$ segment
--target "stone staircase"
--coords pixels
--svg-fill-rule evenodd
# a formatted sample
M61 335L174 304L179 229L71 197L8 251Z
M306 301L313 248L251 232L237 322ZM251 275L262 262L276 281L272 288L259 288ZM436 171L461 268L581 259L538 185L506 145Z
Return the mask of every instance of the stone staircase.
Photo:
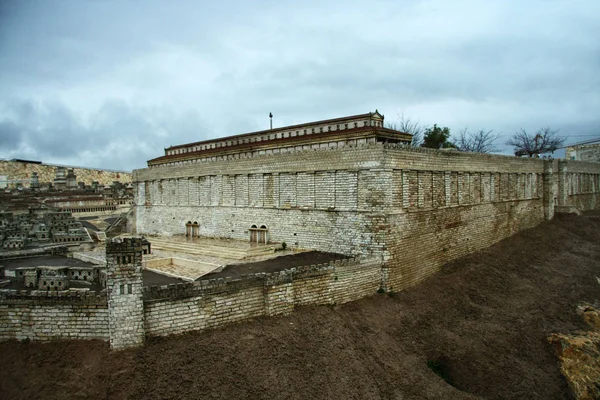
M210 239L199 239L195 241L187 241L179 239L169 238L148 237L147 239L151 242L152 249L201 256L206 256L236 260L242 260L242 259L274 253L276 245L259 245L238 241L222 241Z

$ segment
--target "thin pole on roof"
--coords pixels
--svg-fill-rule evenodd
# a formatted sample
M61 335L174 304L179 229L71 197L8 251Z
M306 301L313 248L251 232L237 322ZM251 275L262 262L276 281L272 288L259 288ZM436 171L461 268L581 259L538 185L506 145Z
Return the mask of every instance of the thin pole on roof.
M273 116L271 112L269 115L270 119L270 128L272 131L272 120Z

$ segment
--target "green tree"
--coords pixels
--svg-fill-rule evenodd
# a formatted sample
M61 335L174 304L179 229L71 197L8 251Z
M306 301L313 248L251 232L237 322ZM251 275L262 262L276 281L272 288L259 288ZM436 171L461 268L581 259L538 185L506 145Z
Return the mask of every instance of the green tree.
M422 147L439 149L442 148L456 148L456 145L449 140L450 136L450 129L447 127L440 127L435 124L433 126L426 129L424 134Z

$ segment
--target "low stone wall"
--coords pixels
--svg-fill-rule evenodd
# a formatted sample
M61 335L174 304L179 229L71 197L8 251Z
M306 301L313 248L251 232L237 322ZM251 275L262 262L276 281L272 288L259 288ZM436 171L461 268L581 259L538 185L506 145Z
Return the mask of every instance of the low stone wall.
M0 250L0 261L7 260L16 259L39 256L48 254L55 255L64 255L68 253L70 246L63 244L54 244L36 248L4 251Z
M104 256L105 255L100 255L96 256L88 253L75 252L72 256L76 259L87 262L97 265L104 265L106 264L106 260Z
M143 307L143 329L146 335L161 336L211 328L260 316L271 316L291 313L298 306L346 303L375 293L381 285L382 275L382 262L378 259L346 259L329 263L294 268L274 273L261 273L246 275L238 279L225 278L143 288L143 302L137 302L134 307ZM132 293L117 284L113 288L113 299L109 302L104 291L99 293L79 290L57 291L0 290L0 340L15 338L20 340L97 339L113 342L111 329L111 308L130 303Z
M145 268L149 268L151 269L163 267L170 265L174 263L172 258L166 257L168 258L163 258L147 260L143 260L142 263L144 267Z
M0 290L0 340L15 338L21 340L27 339L36 340L77 339L94 339L109 340L107 296L101 294L72 291L55 292L6 290Z
M186 284L145 287L144 299L145 329L147 335L160 336L206 329L259 316L270 316L290 313L298 306L312 305L339 304L355 300L376 293L381 283L382 272L381 261L376 259L365 260L352 259L323 264L295 268L271 274L259 274L246 276L238 280L223 279L207 280Z
M172 257L166 258L144 260L142 263L144 269L157 273L193 282L200 277L217 269L224 266L216 264Z

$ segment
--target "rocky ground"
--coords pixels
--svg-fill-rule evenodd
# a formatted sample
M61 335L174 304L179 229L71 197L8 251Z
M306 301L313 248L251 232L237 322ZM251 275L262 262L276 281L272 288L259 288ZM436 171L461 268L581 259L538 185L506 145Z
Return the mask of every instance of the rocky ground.
M110 354L107 344L99 342L20 343L13 341L0 343L0 398L5 399L126 399L470 399L572 399L572 395L549 337L556 333L567 334L590 328L576 310L579 305L600 300L600 286L595 276L600 276L600 212L578 216L562 216L501 242L487 250L454 262L422 284L391 296L382 294L340 306L303 308L287 317L262 318L211 331L149 340L144 348Z
M577 400L587 400L600 399L600 309L597 305L583 304L578 307L577 312L588 325L588 331L579 331L569 334L554 334L549 337L549 342L553 344L561 365L561 371Z

